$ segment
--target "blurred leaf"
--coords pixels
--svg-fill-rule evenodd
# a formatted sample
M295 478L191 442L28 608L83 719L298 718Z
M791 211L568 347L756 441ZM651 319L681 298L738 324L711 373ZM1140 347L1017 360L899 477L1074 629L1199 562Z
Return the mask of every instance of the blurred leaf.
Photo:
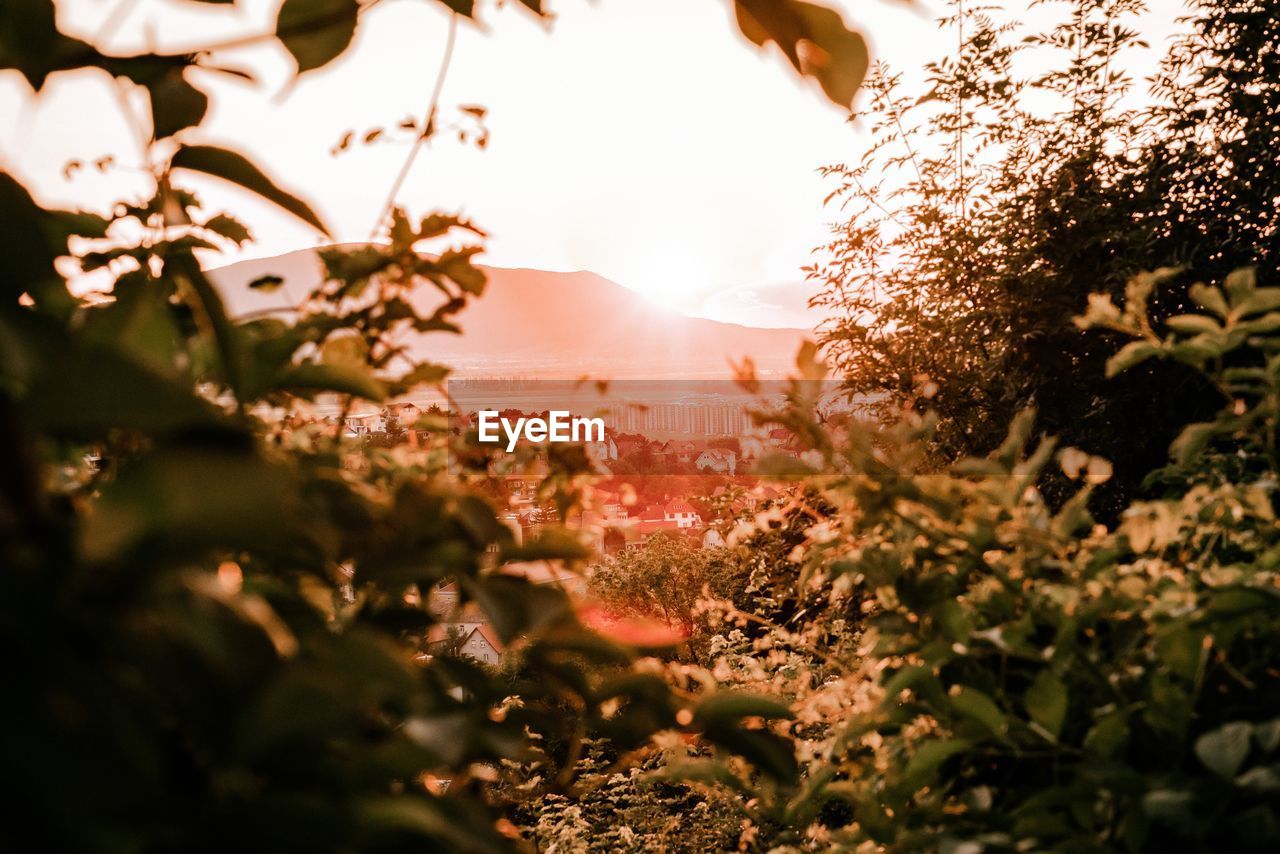
M350 46L356 29L360 7L358 0L285 0L279 11L276 23L276 35L296 61L299 74L322 67L338 57Z
M734 0L740 30L754 43L763 46L770 42L776 43L797 71L818 81L829 99L837 105L848 108L866 76L869 64L868 49L862 36L846 27L838 12L824 6L793 0Z
M978 723L995 735L1003 735L1008 730L1008 722L1005 715L991 698L983 692L966 686L950 698L952 707L957 713Z
M1212 318L1198 314L1186 314L1172 317L1165 321L1168 327L1180 333L1192 335L1204 333L1216 334L1222 331L1220 324Z
M1134 341L1127 344L1107 361L1105 374L1108 378L1112 378L1146 360L1159 355L1161 351L1157 346L1145 341Z
M239 246L252 239L251 231L238 220L225 213L216 215L204 223L203 227L233 242Z
M386 388L365 366L352 364L329 364L303 363L287 369L275 381L276 388L309 394L331 392L354 395L372 401L380 401L386 398Z
M90 562L112 561L145 544L151 561L170 549L192 556L207 548L245 549L256 548L278 553L293 547L297 533L292 517L298 509L297 478L291 468L268 461L250 449L201 441L201 444L172 444L146 455L105 488L88 518L81 537L81 551Z
M902 785L909 791L914 791L927 784L941 765L953 756L969 750L973 743L966 739L957 739L935 740L931 739L918 746L914 753L908 761L902 773Z
M1252 725L1246 722L1232 722L1202 735L1196 740L1194 748L1196 755L1204 765L1216 774L1225 778L1231 778L1236 775L1248 754L1253 731Z
M1194 303L1222 318L1226 318L1231 311L1220 289L1200 283L1190 286L1188 294Z
M279 289L284 283L284 279L277 275L268 274L254 279L248 283L248 287L253 290L260 290L266 292L272 292Z
M593 553L577 534L567 529L552 527L545 529L535 537L523 543L518 544L512 543L502 549L501 560L505 562L514 561L556 560L576 561L588 559Z
M761 717L767 719L790 719L794 717L790 706L772 697L731 691L718 691L709 695L699 702L695 710L694 721L704 726L724 722L735 722L748 717Z
M167 138L189 127L199 125L207 113L209 102L207 95L185 80L181 67L176 67L149 87L154 136L158 139Z
M189 145L180 147L169 164L174 169L185 169L210 175L240 186L277 205L317 229L327 237L331 236L319 218L305 202L281 189L259 169L240 154L219 147L200 145Z
M1040 670L1024 696L1024 703L1030 717L1056 739L1060 734L1067 715L1068 697L1066 685L1049 670Z

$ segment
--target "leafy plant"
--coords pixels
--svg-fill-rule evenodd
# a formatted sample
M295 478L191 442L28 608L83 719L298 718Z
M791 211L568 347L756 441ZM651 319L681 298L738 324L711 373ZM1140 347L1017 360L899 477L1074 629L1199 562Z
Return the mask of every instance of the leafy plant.
M493 810L495 767L529 755L535 738L575 745L591 730L634 744L667 727L702 728L710 741L752 748L751 735L699 699L618 681L638 651L586 628L561 590L532 585L506 567L531 555L576 566L586 551L571 534L553 531L521 548L481 491L447 471L443 436L415 449L369 450L348 440L340 417L326 422L312 404L318 398L379 403L445 377L446 367L414 360L402 346L404 335L457 333L456 315L485 288L484 274L473 264L479 229L451 215L408 216L390 197L381 242L324 250L324 283L281 315L233 316L196 256L251 238L231 214L207 211L183 183L193 173L235 184L329 236L313 207L234 150L199 141L209 99L185 74L192 67L218 73L216 43L196 53L112 56L59 30L52 0L14 0L0 8L0 68L16 70L38 94L55 73L92 69L148 90L152 123L142 171L153 179L150 198L121 201L109 217L43 208L16 179L1 174L0 401L0 560L8 586L0 614L0 637L13 653L0 727L6 763L4 848L37 838L44 849L77 851L507 849L519 833ZM337 59L377 0L285 1L271 32L248 40L279 45L305 74ZM754 3L752 38L773 38L795 62L795 39L806 38L830 49L831 63L801 67L838 95L851 97L859 75L840 51L861 42L821 7L778 0ZM522 665L502 676L455 656L416 654L435 616L427 605L432 588L447 582L484 613ZM110 294L91 301L73 295L60 271L67 260L111 278ZM424 286L440 292L439 308L421 316L406 297ZM428 0L458 19L477 15L473 2ZM283 281L268 274L249 286L270 291ZM417 139L435 134L434 106ZM532 15L547 15L539 0L523 0Z
M1133 338L1111 361L1111 372L1127 371L1146 359L1172 359L1200 371L1224 396L1216 419L1187 428L1175 444L1162 498L1129 504L1115 528L1096 524L1087 510L1090 494L1112 475L1105 460L1033 435L1035 414L1024 411L996 452L956 463L945 475L917 473L936 424L930 416L911 416L888 434L843 421L826 425L826 476L817 482L828 512L815 521L792 555L808 584L863 599L865 616L855 652L835 648L815 679L794 675L792 736L805 763L805 784L775 798L794 838L841 846L884 846L891 850L1159 850L1179 843L1201 849L1270 850L1280 839L1276 782L1280 636L1280 528L1275 515L1275 434L1276 288L1257 287L1251 270L1237 271L1220 288L1195 284L1188 295L1204 310L1159 321L1151 318L1147 302L1177 271L1163 270L1131 280L1123 307L1098 294L1081 320ZM754 654L765 675L780 649L797 651L835 625L841 611L817 609ZM1076 487L1060 509L1051 508L1035 485L1051 466ZM793 419L813 411L797 404Z

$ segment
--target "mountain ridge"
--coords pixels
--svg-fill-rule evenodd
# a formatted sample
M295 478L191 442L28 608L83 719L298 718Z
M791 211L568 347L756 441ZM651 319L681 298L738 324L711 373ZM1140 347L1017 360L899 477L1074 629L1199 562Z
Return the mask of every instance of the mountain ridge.
M588 375L606 378L688 379L729 379L733 374L731 364L750 356L762 377L786 374L807 330L757 327L689 316L653 304L642 295L590 271L556 272L523 267L483 267L489 281L484 296L472 300L457 317L463 335L434 334L412 338L408 343L415 357L450 364L459 376L524 376L560 378ZM274 309L284 310L321 282L321 266L316 250L305 249L270 257L246 260L208 271L235 316ZM428 315L442 298L433 287L417 288L409 298L419 312ZM268 273L285 279L280 291L268 293L247 288L249 281Z

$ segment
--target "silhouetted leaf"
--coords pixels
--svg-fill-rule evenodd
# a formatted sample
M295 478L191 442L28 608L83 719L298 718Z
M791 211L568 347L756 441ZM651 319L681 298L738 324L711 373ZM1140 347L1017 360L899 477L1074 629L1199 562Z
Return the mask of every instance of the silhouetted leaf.
M838 12L823 6L796 0L734 0L740 30L753 42L762 46L770 42L775 42L798 72L818 80L829 100L843 107L849 107L869 68L869 56L864 37L845 26Z
M277 205L328 236L328 231L317 216L305 202L280 188L255 166L240 154L219 147L200 145L181 147L171 160L171 167L175 169L185 169L210 175L240 186Z
M154 137L158 139L169 137L186 128L198 125L205 117L209 103L207 95L186 81L180 68L176 68L148 88L150 95Z
M360 6L357 0L286 0L281 7L276 23L276 35L295 60L300 74L324 66L342 54L351 44L356 28Z

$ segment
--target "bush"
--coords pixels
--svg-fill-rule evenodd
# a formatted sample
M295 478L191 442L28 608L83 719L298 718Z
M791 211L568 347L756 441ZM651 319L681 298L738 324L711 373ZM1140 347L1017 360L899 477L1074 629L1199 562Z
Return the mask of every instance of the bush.
M1034 412L1019 415L1002 447L986 458L963 460L943 475L914 474L935 425L927 416L908 419L888 435L871 433L851 422L831 426L828 467L820 492L834 512L817 522L792 559L833 598L865 596L866 617L856 653L836 648L816 678L791 678L797 754L806 762L806 783L772 800L796 844L882 845L895 851L1106 850L1274 850L1280 839L1280 526L1276 516L1276 439L1280 418L1280 288L1257 288L1247 269L1228 276L1223 288L1194 285L1188 295L1203 311L1154 324L1146 307L1154 291L1177 271L1141 275L1130 282L1122 308L1098 295L1080 322L1134 339L1109 362L1113 374L1152 358L1175 361L1202 372L1223 397L1218 418L1189 426L1174 444L1172 464L1160 473L1162 498L1130 504L1115 528L1095 524L1086 508L1090 494L1112 474L1106 461L1033 435ZM839 609L816 611L754 653L766 671L785 649L797 650L843 615ZM1050 466L1077 486L1058 510L1049 507L1035 484ZM823 805L835 798L851 811L841 820Z

